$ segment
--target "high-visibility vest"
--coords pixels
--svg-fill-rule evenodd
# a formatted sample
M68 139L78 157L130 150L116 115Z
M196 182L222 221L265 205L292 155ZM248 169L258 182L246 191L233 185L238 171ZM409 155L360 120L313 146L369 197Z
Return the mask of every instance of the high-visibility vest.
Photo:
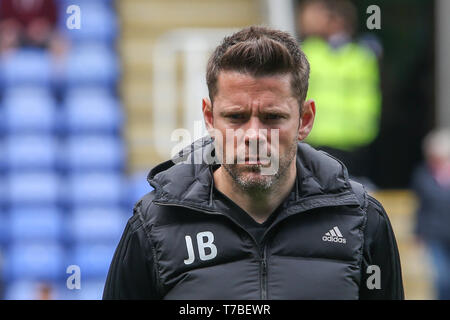
M355 43L348 43L334 50L326 41L319 38L308 38L301 46L308 58L311 69L307 99L314 99L316 106L316 116L313 128L306 141L314 146L326 146L349 151L355 148L370 144L377 136L379 129L379 120L381 112L381 94L379 86L379 71L377 58L369 49Z

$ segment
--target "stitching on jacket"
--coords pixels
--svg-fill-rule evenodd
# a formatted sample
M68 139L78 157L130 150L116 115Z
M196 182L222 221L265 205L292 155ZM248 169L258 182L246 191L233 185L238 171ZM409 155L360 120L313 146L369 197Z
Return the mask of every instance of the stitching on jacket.
M348 170L342 161L338 159L332 155L326 152L322 151L319 151L333 159L339 163L342 169L342 170L344 181L345 186L350 189L353 190L349 181L350 178L349 177Z
M369 205L368 198L368 194L364 186L365 185L360 184L362 188L363 192L364 200L363 206L361 207L361 211L363 215L363 220L361 225L359 228L359 233L361 246L358 253L358 260L359 258L358 266L360 270L359 276L359 280L358 282L360 287L365 284L360 283L363 277L362 276L362 272L364 272L363 268L362 267L364 251L365 241L365 237L364 235L366 227L367 221L367 217L368 203ZM358 294L359 296L359 291Z
M369 199L370 204L371 203L377 208L381 211L385 209L382 206L375 198L371 197ZM376 239L379 231L380 219L381 221L380 217L379 217L375 234L374 235L374 239ZM382 215L381 213L380 215ZM387 213L386 214L387 216Z
M194 268L187 270L183 271L175 272L171 274L171 278L175 278L183 275L184 274L182 273L187 274L190 272L204 269L217 267L226 265L238 262L242 262L250 259L240 258L235 258L235 259L228 261L217 263L212 263L201 266L197 266ZM252 258L251 262L254 262L259 263L259 261L256 257L254 260Z
M295 260L308 260L321 261L319 260L331 261L337 263L348 265L355 266L357 267L358 261L355 262L351 260L343 260L334 258L322 257L314 257L296 256L292 256L278 255L272 254L271 257L277 257Z
M205 166L195 175L191 183L186 189L180 196L181 201L184 201L184 198L186 194L190 192L191 188L192 189L196 182L201 182L198 180L198 176L206 170L210 169L209 168L208 166Z
M142 216L141 208L142 204L142 200L137 204L139 204L135 209L139 218L140 222L141 221L144 232L150 244L152 250L153 262L154 265L156 269L157 279L157 290L159 295L161 295L163 290L162 289L161 271L158 262L156 254L156 249L153 242L151 238L150 231L151 231L152 225L148 226L148 224L146 224ZM149 226L150 230L146 230Z
M329 199L330 197L326 195L320 195L308 197L305 201L298 203L290 203L288 208L286 209L288 212L297 211L299 207L306 207L305 211L307 211L318 208L323 207L328 207L337 205L341 205L346 206L352 204L345 201L349 200L353 200L350 196L355 196L353 192L348 192L340 194L333 197L334 203L330 204ZM168 205L178 205L183 207L187 207L195 209L210 211L214 211L213 208L191 201L184 199L181 200L177 199L155 199L157 202L154 204L158 205L158 201L159 201L164 200L160 203L164 203ZM320 205L311 205L311 202L314 202ZM359 214L352 214L348 213L348 215L355 215L359 216Z

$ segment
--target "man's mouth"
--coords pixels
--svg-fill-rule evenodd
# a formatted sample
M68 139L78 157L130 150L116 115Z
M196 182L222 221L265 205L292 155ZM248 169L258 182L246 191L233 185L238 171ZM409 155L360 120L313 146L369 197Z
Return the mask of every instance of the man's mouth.
M259 158L246 158L245 157L244 164L257 165L266 165L270 163L270 158L265 159Z

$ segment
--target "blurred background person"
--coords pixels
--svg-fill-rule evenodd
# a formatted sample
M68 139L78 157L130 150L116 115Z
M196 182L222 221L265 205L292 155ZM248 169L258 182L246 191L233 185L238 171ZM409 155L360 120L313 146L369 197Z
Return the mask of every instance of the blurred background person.
M450 129L435 129L427 135L423 143L423 150L425 158L425 162L414 171L412 179L412 187L418 198L419 205L416 215L416 225L415 229L419 242L425 245L430 256L432 264L434 268L434 286L437 298L446 300L450 299L450 188Z
M370 181L371 169L370 145L378 135L381 109L381 98L379 68L376 55L367 47L356 42L354 38L357 24L357 14L356 7L348 0L311 0L303 3L299 6L298 17L298 26L302 41L301 45L304 51L311 61L311 76L308 97L314 99L318 105L314 131L307 140L310 144L335 156L343 161L347 167L350 175L364 181L369 188L373 185Z
M6 51L16 49L19 47L31 47L46 48L51 47L55 48L60 47L62 39L58 34L57 24L59 15L58 7L54 0L2 0L0 3L0 51Z
M39 300L52 300L55 298L53 292L53 288L51 284L46 283L42 282L37 288L36 299Z
M325 1L313 0L309 0L304 2L299 6L297 14L297 27L301 35L301 38L304 39L311 37L319 37L325 40L328 38L329 33L329 29L330 11Z

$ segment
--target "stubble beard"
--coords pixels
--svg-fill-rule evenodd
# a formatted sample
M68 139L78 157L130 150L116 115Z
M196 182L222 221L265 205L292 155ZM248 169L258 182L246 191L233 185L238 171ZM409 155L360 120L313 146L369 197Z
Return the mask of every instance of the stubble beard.
M223 163L222 165L227 173L228 173L237 187L244 192L255 195L266 193L271 190L278 187L285 179L284 179L292 162L295 158L297 151L297 136L289 148L288 152L279 158L279 165L276 173L269 175L265 175L261 174L263 167L262 165L230 164ZM251 175L247 175L246 173L251 173Z

